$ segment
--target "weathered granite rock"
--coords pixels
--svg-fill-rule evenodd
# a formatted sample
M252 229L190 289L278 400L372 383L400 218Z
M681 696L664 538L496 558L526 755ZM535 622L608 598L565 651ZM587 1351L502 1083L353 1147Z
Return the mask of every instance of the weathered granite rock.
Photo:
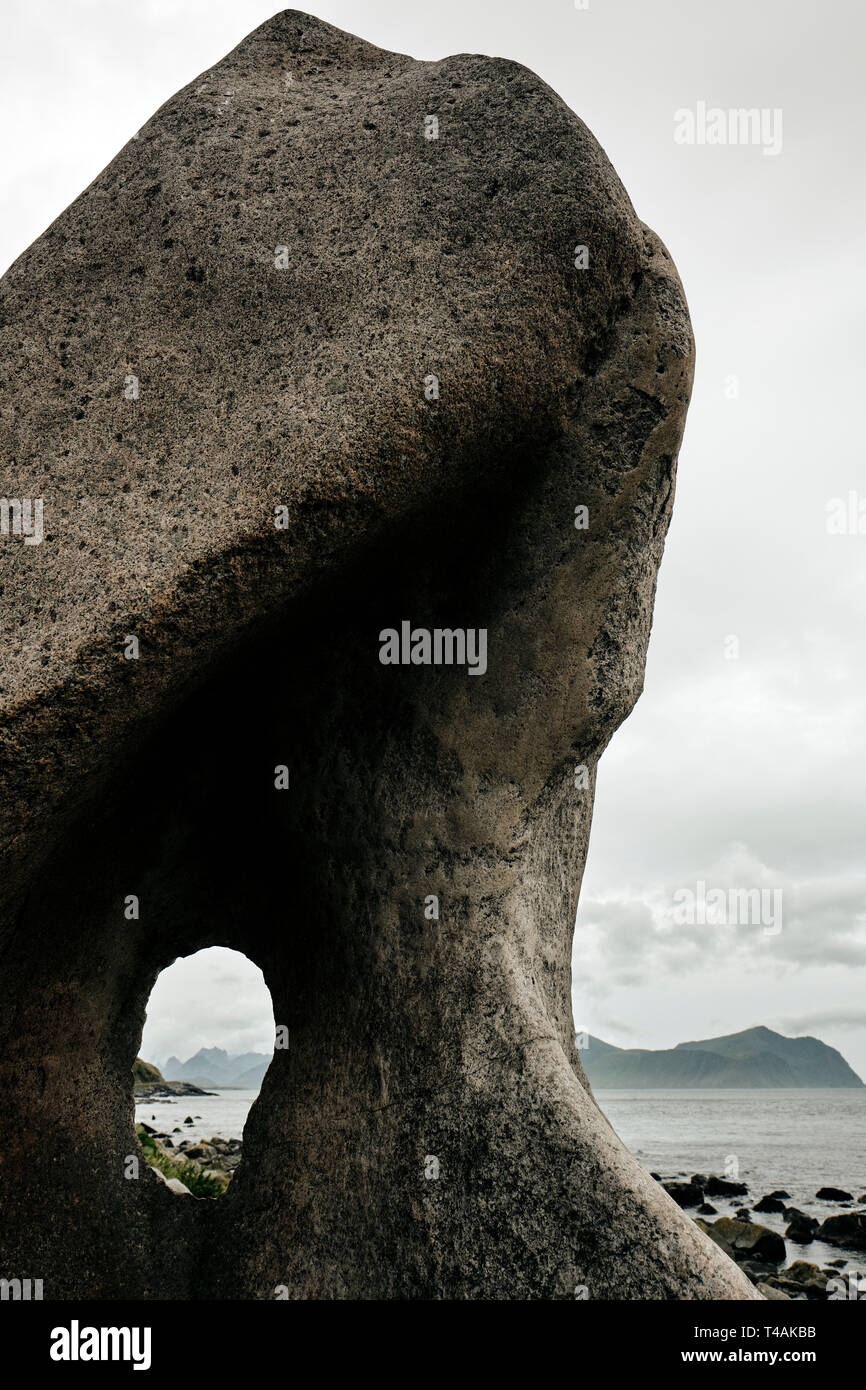
M571 938L599 754L638 696L694 358L688 313L674 267L585 127L537 77L513 62L467 55L419 64L290 11L275 17L164 107L7 274L0 288L0 440L8 494L44 502L44 537L0 536L4 614L3 779L2 1268L45 1277L45 1297L265 1298L284 1284L293 1297L571 1297L580 1285L594 1298L758 1298L753 1286L627 1153L594 1103L575 1045L570 996ZM179 1203L165 1184L125 1180L124 1156L136 1150L130 1075L154 978L175 957L216 943L242 950L262 967L291 1047L277 1052L245 1131L244 1159L224 1199ZM379 632L402 624L488 630L488 668L381 664Z

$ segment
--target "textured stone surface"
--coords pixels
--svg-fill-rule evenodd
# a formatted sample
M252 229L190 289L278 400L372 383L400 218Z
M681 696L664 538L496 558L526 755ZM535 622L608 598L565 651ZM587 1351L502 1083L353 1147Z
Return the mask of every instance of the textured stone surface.
M579 1062L570 1009L570 947L598 754L637 698L692 371L692 339L683 295L667 251L641 222L593 136L537 77L513 62L466 55L428 64L389 54L291 10L272 19L166 105L2 279L0 442L8 495L44 499L44 543L0 537L3 612L3 1154L0 1273L44 1278L46 1296L273 1298L277 1284L299 1297L570 1297L584 1284L591 1298L755 1298L751 1284L623 1149L593 1100ZM216 943L240 949L261 966L292 1045L277 1054L247 1127L243 1162L225 1198L182 1202L155 1178L123 1179L123 1156L135 1150L130 1077L152 981L174 957ZM378 632L407 618L417 625L488 628L488 671L380 665ZM291 767L290 790L274 790L276 765ZM140 921L123 917L127 894L140 897ZM574 529L575 506L589 507L589 530ZM423 138L427 114L440 120L439 140ZM589 268L574 268L575 245L589 246ZM139 660L123 656L128 633L140 639ZM439 921L423 916L428 895L440 898ZM438 401L423 394L430 373L441 380ZM587 791L573 785L579 763L590 769Z

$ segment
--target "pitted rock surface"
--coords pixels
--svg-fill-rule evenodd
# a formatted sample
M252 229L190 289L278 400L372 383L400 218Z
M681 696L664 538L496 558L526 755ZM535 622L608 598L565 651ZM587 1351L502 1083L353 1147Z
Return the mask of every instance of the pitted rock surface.
M417 63L287 10L168 102L3 278L0 288L0 447L7 498L43 500L44 540L0 536L2 600L3 971L0 1273L44 1279L45 1297L271 1298L281 1285L294 1297L520 1297L749 1298L755 1289L624 1150L590 1095L575 1043L570 997L571 935L586 849L597 757L638 696L694 361L686 302L667 250L641 222L594 137L547 86L517 63L473 55ZM125 1157L135 1151L131 1074L152 982L174 957L219 943L243 951L262 968L291 1046L277 1052L247 1126L243 1162L223 1199L182 1201L148 1171L126 1180ZM486 628L488 669L381 665L378 633L408 620L418 627Z

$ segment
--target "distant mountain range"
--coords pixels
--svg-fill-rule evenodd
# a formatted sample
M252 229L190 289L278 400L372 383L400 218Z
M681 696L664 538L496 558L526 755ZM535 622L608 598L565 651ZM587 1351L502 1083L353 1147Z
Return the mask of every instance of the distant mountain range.
M258 1091L271 1060L271 1056L252 1052L233 1057L221 1048L202 1048L184 1063L174 1056L168 1058L161 1069L166 1081L187 1081L206 1088L229 1086Z
M666 1050L621 1049L589 1035L587 1047L580 1050L580 1058L593 1089L759 1088L854 1088L864 1084L838 1051L813 1037L787 1038L761 1025L731 1035L683 1043Z

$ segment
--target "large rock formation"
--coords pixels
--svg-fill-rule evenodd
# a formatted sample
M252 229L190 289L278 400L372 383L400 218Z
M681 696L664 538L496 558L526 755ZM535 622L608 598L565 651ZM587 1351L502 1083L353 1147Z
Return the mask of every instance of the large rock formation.
M570 946L599 753L638 695L692 369L692 341L683 294L667 251L642 223L588 130L538 78L513 62L466 55L428 64L387 53L292 10L275 17L166 105L2 280L3 489L31 511L6 510L10 533L0 537L4 613L1 1274L43 1278L46 1297L275 1297L479 1297L704 1298L756 1296L749 1282L626 1153L592 1099L575 1046L570 1003ZM244 1161L225 1199L183 1202L149 1175L124 1176L133 1152L132 1070L151 984L174 957L215 943L240 949L262 967L291 1046L277 1053L247 1127ZM487 629L487 668L381 664L379 633L409 620L417 628Z

